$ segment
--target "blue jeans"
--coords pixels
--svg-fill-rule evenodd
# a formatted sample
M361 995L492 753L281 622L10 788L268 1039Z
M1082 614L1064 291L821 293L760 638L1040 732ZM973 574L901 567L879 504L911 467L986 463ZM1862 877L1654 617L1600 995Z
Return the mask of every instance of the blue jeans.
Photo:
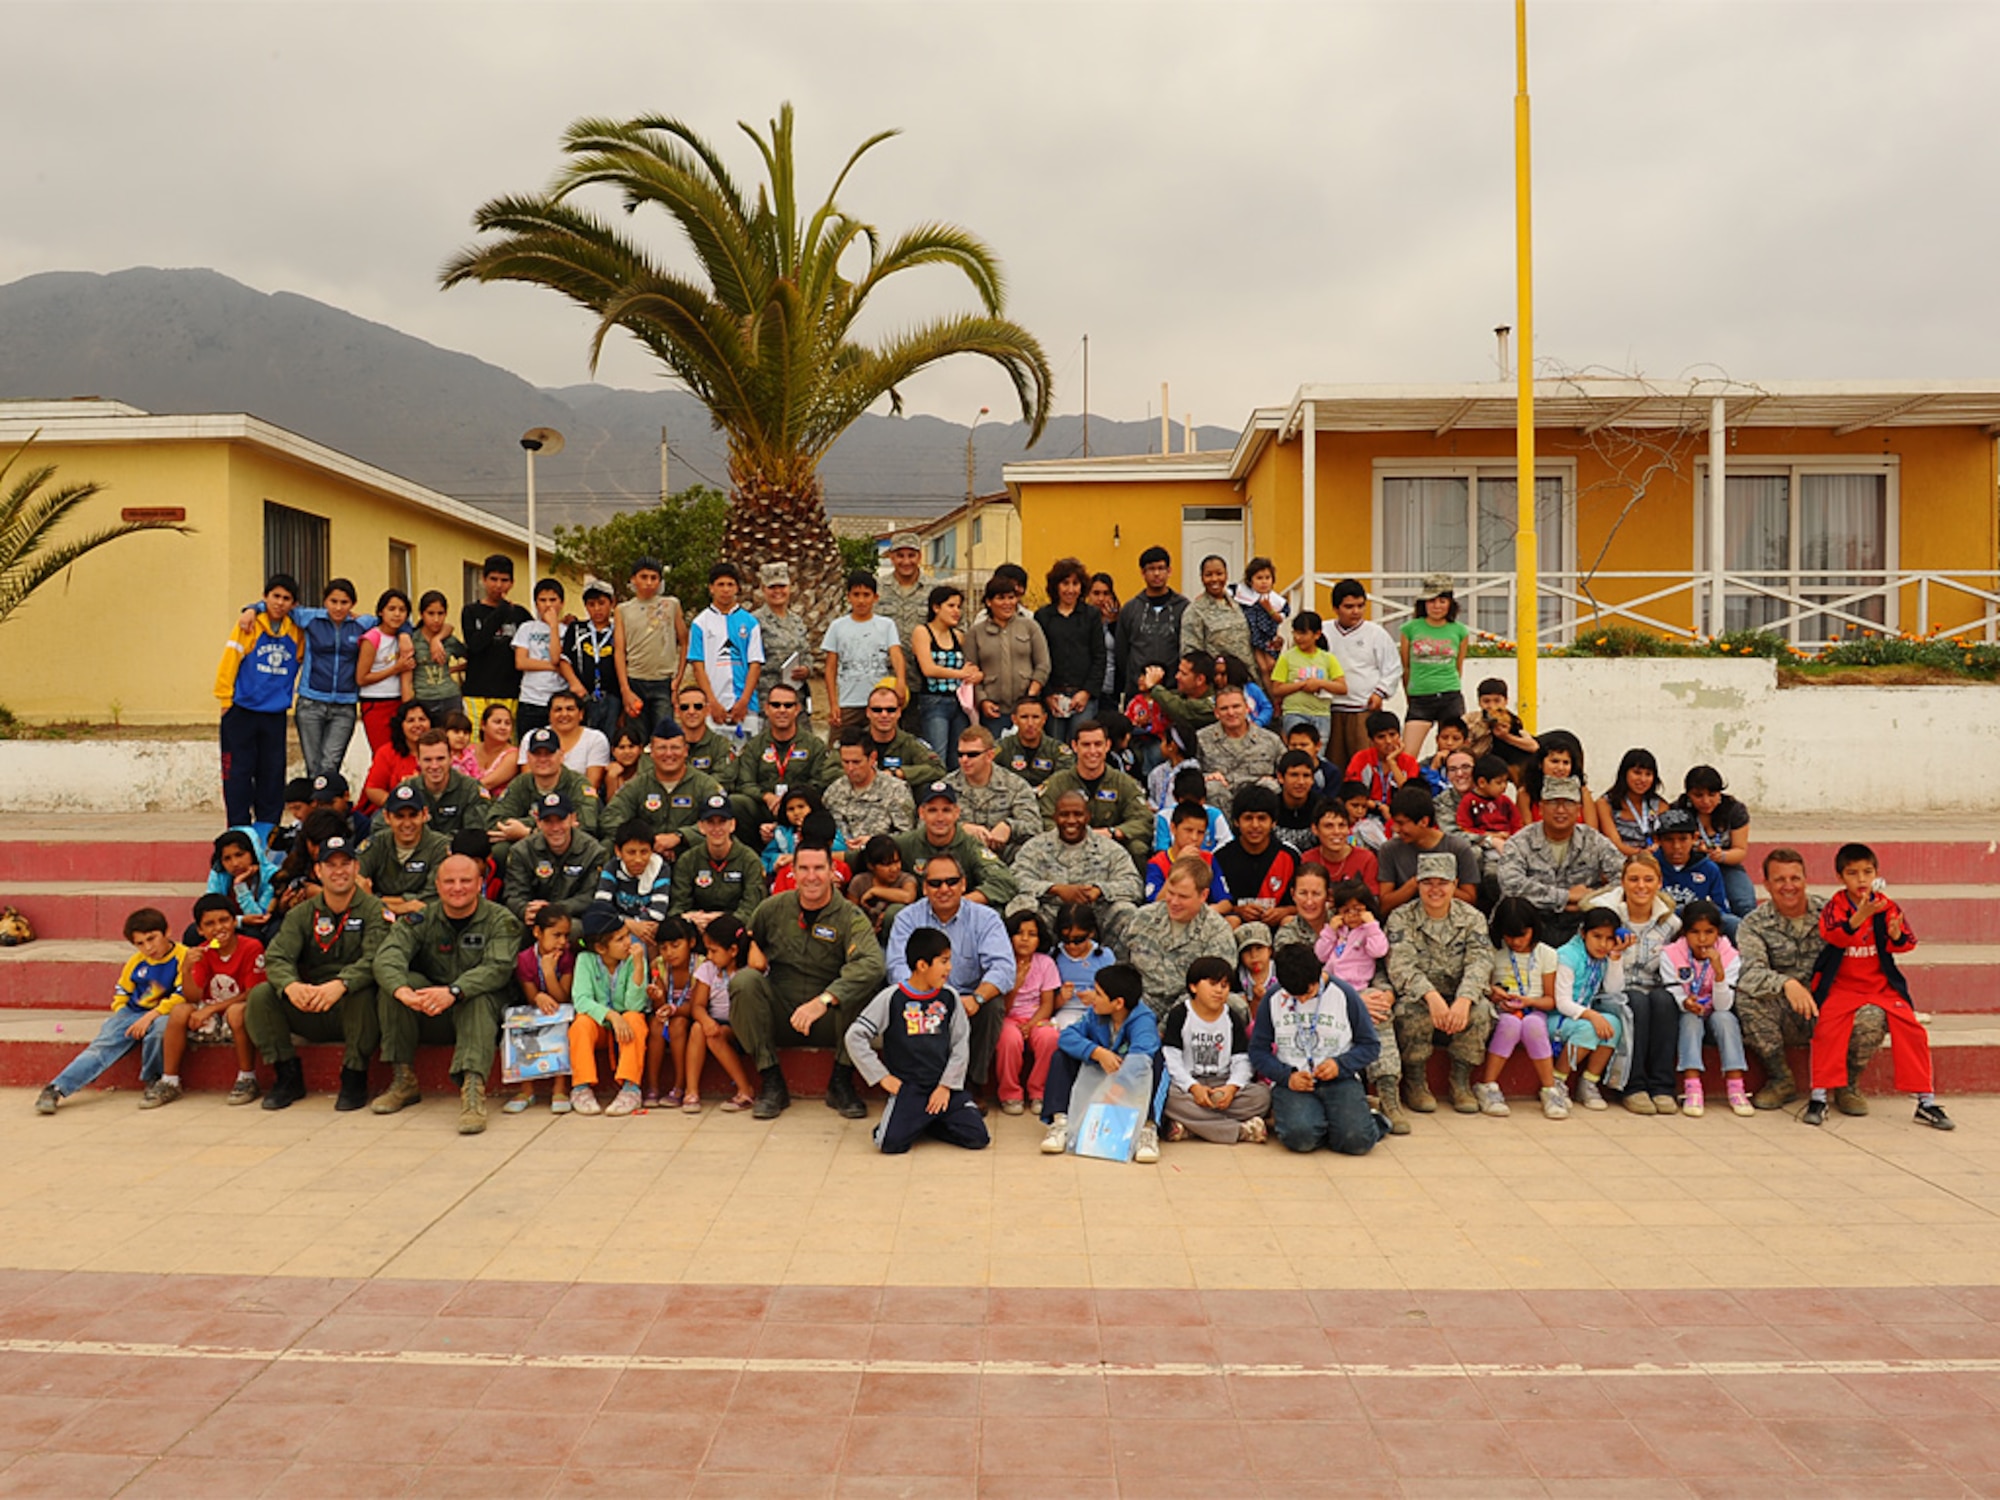
M1743 1072L1746 1062L1739 1020L1733 1011L1714 1011L1706 1017L1682 1010L1679 1015L1677 1066L1683 1072L1702 1069L1704 1030L1714 1038L1722 1072Z
M1747 916L1755 909L1757 902L1753 883L1747 867L1742 865L1725 865L1721 867L1728 913L1738 918ZM1733 930L1724 935L1733 937Z
M1309 1153L1324 1145L1343 1155L1367 1155L1379 1138L1378 1126L1369 1106L1360 1076L1345 1074L1329 1082L1317 1082L1311 1092L1296 1092L1284 1082L1272 1085L1274 1131L1287 1150Z
M135 1047L142 1048L141 1078L144 1083L159 1078L163 1071L163 1048L168 1023L165 1017L154 1020L138 1042L126 1035L127 1030L148 1012L134 1009L120 1009L108 1015L97 1036L58 1074L52 1085L59 1095L69 1096L88 1086Z
M641 711L637 717L643 725L645 736L650 739L651 727L662 720L674 718L674 679L645 679L631 678L628 683L632 693L641 700Z
M358 705L318 701L301 696L296 703L294 715L305 766L305 775L309 778L339 771L357 723Z
M947 771L957 769L957 738L970 723L956 693L923 693L916 694L920 737L938 753Z
M1070 743L1076 726L1094 717L1098 698L1092 696L1085 699L1070 716L1063 717L1049 716L1048 732L1062 743Z

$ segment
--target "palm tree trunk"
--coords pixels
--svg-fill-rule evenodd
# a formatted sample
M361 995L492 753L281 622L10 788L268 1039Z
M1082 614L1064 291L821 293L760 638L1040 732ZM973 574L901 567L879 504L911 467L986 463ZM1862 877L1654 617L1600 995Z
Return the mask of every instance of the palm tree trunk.
M793 581L793 607L799 611L810 638L816 642L829 622L845 608L841 556L826 516L821 487L816 477L810 477L790 490L769 481L759 472L740 472L732 465L732 503L723 538L722 556L742 570L749 585L754 587L764 562L788 563Z

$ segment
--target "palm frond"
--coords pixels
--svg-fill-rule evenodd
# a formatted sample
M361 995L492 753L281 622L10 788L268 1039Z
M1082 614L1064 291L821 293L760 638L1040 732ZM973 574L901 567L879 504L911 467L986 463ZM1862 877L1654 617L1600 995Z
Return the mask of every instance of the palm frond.
M88 553L122 537L141 531L169 530L191 535L192 527L165 521L122 522L80 537L58 541L55 534L64 522L105 488L96 481L81 481L44 491L57 472L53 464L37 464L12 481L0 501L0 623L39 588ZM40 432L35 433L0 464L0 484L5 484Z

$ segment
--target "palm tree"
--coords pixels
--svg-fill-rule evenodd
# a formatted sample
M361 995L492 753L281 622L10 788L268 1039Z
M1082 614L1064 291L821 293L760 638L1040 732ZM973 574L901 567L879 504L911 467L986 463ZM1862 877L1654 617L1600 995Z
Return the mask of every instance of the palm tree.
M163 520L128 521L67 540L57 541L55 533L72 514L105 489L95 481L71 484L39 494L55 477L56 465L46 464L29 469L0 496L0 620L1 624L39 588L88 553L122 537L144 531L169 530L192 535L190 526ZM5 487L15 466L39 435L39 430L0 464L0 487Z
M442 283L516 281L549 287L597 315L591 368L613 328L626 330L707 407L727 442L732 503L722 555L751 569L772 558L790 562L811 624L821 624L839 599L840 556L826 519L817 465L839 435L885 395L900 415L904 382L949 355L978 354L1002 366L1015 388L1032 443L1042 434L1052 399L1053 374L1036 338L1003 315L1005 284L996 256L977 237L955 225L926 222L889 240L836 205L841 186L863 154L898 132L878 132L853 151L822 204L803 222L795 183L793 109L787 102L766 135L743 123L761 154L767 179L752 196L739 188L714 147L679 120L651 115L623 122L584 118L570 125L562 146L569 159L545 193L492 199L473 216L478 230L496 236L456 254L443 268ZM869 344L852 336L868 297L893 274L923 266L955 267L973 286L981 311L943 317ZM672 215L701 269L699 278L673 273L652 258L621 226L576 204L578 191L600 185L616 188L627 215L650 203Z

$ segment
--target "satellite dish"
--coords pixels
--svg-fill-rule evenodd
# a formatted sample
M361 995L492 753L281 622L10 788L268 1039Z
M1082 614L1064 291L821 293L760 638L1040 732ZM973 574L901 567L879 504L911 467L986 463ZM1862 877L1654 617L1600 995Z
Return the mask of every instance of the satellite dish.
M529 452L549 456L559 454L565 446L565 440L561 433L552 428L538 427L525 432L520 439L521 448Z

